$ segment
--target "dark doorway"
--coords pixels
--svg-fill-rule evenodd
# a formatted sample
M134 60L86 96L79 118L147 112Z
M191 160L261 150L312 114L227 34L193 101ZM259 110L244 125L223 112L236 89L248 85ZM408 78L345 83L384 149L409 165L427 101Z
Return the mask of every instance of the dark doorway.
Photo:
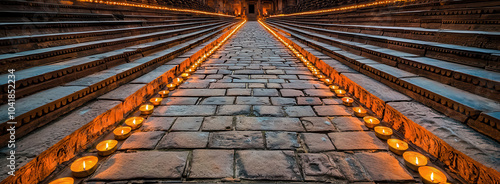
M249 14L254 14L255 12L255 6L253 4L249 4Z

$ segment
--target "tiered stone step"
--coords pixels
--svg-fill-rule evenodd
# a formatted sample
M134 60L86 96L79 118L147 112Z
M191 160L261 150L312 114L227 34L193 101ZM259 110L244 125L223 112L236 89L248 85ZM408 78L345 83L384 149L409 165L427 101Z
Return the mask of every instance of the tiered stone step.
M352 68L375 78L405 94L427 105L464 123L476 120L482 113L497 112L500 108L500 103L498 103L498 89L485 87L496 90L483 91L479 92L472 90L469 92L459 89L464 87L460 77L456 78L451 76L457 75L476 76L468 80L470 88L474 88L479 90L476 84L482 85L479 81L489 78L489 80L483 81L483 84L498 84L499 77L498 73L429 58L408 53L379 47L371 45L348 41L319 34L288 26L283 23L272 23L291 34L293 37L312 45L319 49L323 52L341 61ZM500 130L494 125L486 129L481 128L480 131L495 139L500 140L496 132ZM438 76L444 77L448 76L448 81L439 78ZM424 76L438 81L430 80L419 76ZM456 85L459 81L463 85ZM446 85L450 83L455 86Z
M468 182L483 182L488 183L500 180L498 162L500 147L498 142L480 133L473 130L469 127L411 99L408 95L419 101L419 99L400 90L391 81L384 77L390 76L396 80L419 80L430 83L425 86L426 90L437 89L458 95L462 95L461 98L470 97L479 100L476 104L484 103L483 100L492 101L470 93L457 90L443 84L429 80L412 73L404 71L346 51L328 44L317 41L293 31L291 27L276 23L271 23L276 29L283 32L283 37L289 39L291 44L303 54L321 70L332 78L341 86L351 93L364 104L371 109L407 140L431 154ZM371 74L361 67L352 64L351 62L356 62L379 69L378 75ZM493 109L498 109L497 105Z
M478 2L476 3L469 1L444 2L436 1L422 3L408 2L408 4L401 2L398 4L401 6L396 9L390 4L385 8L378 6L369 7L352 10L343 11L331 13L317 14L300 16L284 17L285 19L311 22L320 21L324 23L353 24L369 25L390 26L418 27L436 29L457 29L490 31L499 29L499 22L497 17L499 13L498 2Z

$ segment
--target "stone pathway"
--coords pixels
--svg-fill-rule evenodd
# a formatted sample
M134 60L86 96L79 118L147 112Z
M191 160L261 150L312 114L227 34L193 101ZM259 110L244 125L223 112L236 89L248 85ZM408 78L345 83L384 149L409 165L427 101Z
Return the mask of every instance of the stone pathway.
M248 22L228 42L206 61L198 71L176 90L171 93L145 122L143 126L121 144L118 151L106 159L87 181L159 180L206 181L245 181L249 180L280 181L356 182L361 181L413 181L414 178L394 155L387 150L387 145L364 126L360 118L355 118L350 108L346 108L330 90L316 78L278 41L257 22Z

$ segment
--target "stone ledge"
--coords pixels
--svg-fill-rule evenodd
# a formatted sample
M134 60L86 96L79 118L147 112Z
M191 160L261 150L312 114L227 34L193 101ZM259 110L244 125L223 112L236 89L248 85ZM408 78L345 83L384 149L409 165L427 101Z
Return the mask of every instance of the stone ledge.
M469 182L474 183L493 183L500 182L500 173L496 170L482 164L492 164L484 161L481 163L466 155L454 147L450 146L447 142L412 120L397 109L391 107L390 103L417 103L415 102L385 102L367 90L366 94L359 93L363 87L356 83L352 82L347 82L351 73L345 74L337 72L332 72L336 69L326 65L326 63L318 59L314 59L311 61L319 61L314 64L329 76L336 82L346 81L338 84L349 92L353 94L356 98L360 98L360 102L372 109L377 115L382 114L383 120L387 122L408 141L414 144L430 154L449 168L451 172L455 173ZM278 35L304 55L308 57L312 57L306 46L291 38L284 30L286 37L278 33ZM375 96L370 100L377 102L376 105L368 100L361 100L366 98L366 96ZM434 110L424 106L425 110L432 111ZM436 149L441 147L435 145L442 145L444 149ZM332 69L325 70L328 66ZM493 144L497 143L493 141Z
M113 114L115 118L110 118L102 114L98 114L96 118L82 127L55 144L16 171L16 176L9 176L1 182L2 184L13 183L37 183L43 180L51 173L56 170L59 165L66 163L72 159L78 154L89 147L104 132L108 131L125 117L132 110L142 103L147 97L153 95L162 87L171 81L178 74L185 69L222 40L226 36L231 32L229 31L234 24L221 30L222 31L227 31L217 38L212 38L209 42L198 47L198 51L190 57L185 59L181 64L164 73L141 88L147 91L140 90L131 95L132 97L125 98L125 101L109 109L105 114ZM129 109L129 112L127 112L123 109ZM126 103L128 107L124 107ZM155 89L153 90L146 90L148 89ZM141 98L144 100L137 100ZM130 103L127 99L131 101Z

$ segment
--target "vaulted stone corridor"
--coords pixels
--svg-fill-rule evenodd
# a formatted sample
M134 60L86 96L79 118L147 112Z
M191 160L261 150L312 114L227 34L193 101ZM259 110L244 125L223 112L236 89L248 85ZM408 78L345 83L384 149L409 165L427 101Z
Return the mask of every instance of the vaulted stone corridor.
M169 183L173 182L212 183L232 182L245 183L500 183L500 146L499 43L498 1L492 1L302 1L272 0L222 1L192 0L104 1L82 0L60 1L45 0L29 1L9 0L0 2L0 11L5 14L0 22L0 62L2 83L0 149L1 183L97 184L104 183ZM249 4L255 9L249 14Z

